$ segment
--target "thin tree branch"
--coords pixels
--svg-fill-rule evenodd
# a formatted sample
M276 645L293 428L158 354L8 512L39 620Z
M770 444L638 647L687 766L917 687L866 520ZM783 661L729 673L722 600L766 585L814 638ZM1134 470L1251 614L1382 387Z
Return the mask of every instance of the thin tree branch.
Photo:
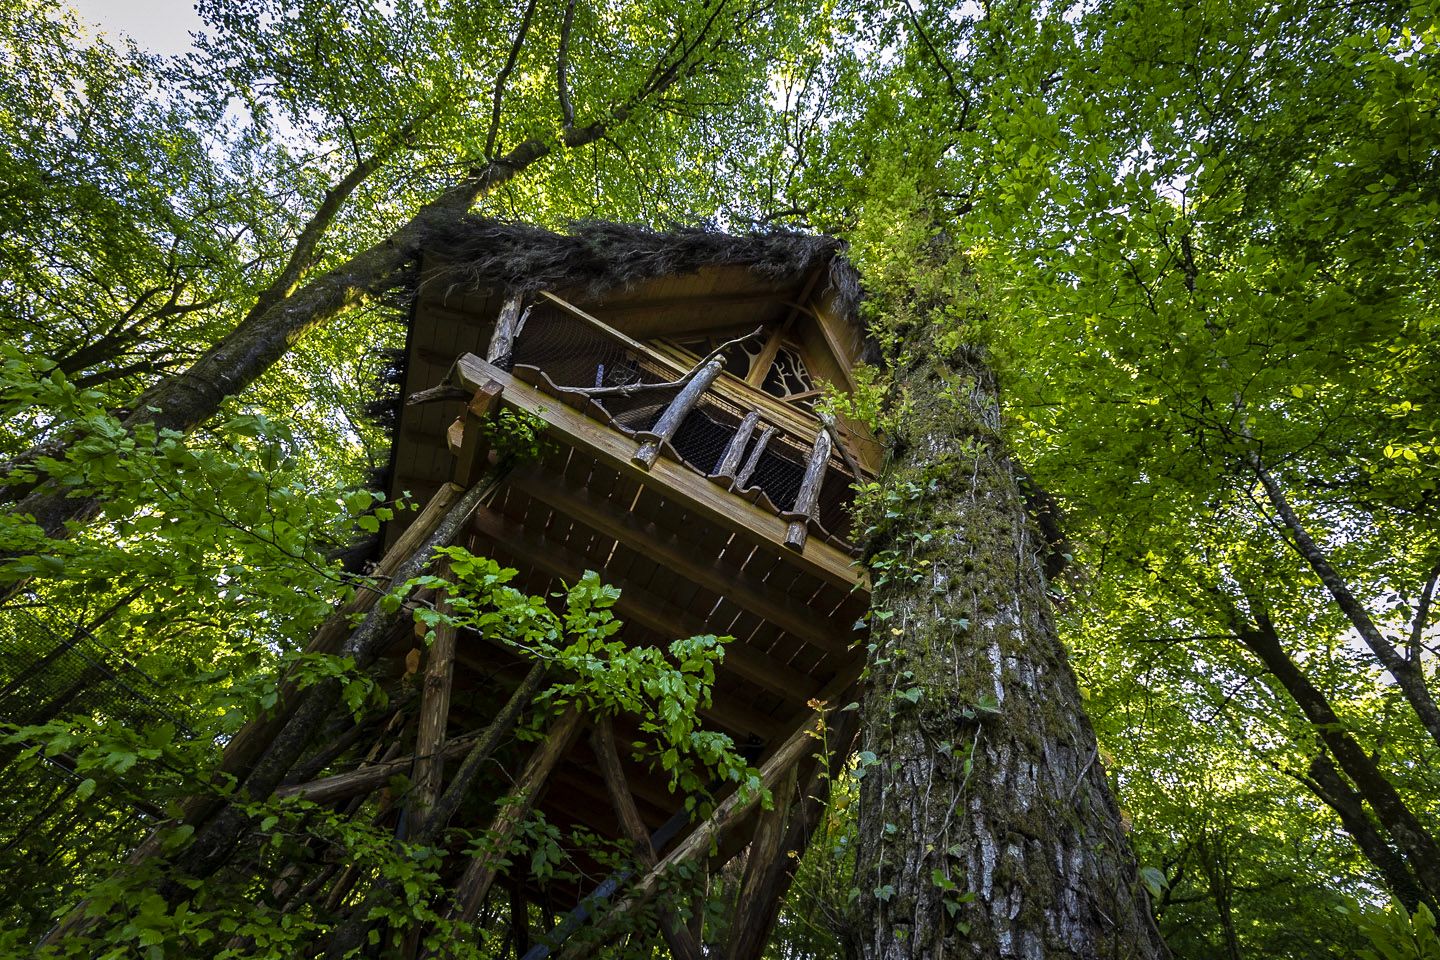
M1410 662L1418 664L1423 648L1423 635L1429 619L1429 613L1437 582L1440 578L1440 564L1436 565L1422 591L1413 621L1409 639L1407 655Z
M921 40L945 78L948 87L952 96L955 100L966 104L963 110L968 111L968 99L961 92L951 70L925 30L916 11L909 0L904 0L904 4L914 27Z
M562 114L562 130L568 131L574 126L574 110L570 95L568 81L568 54L575 13L575 0L568 0L562 22L557 55L557 92Z
M1403 658L1393 644L1383 636L1369 614L1308 532L1286 497L1283 489L1264 465L1257 450L1250 451L1250 463L1289 536L1285 539L1319 578L1341 610L1384 667L1390 672L1421 722L1436 742L1440 745L1440 710L1429 690L1419 664Z
M484 152L485 160L492 159L501 121L502 105L506 84L517 63L519 55L527 36L536 7L536 0L529 0L519 28L512 42L506 62L497 76L495 84L491 120Z

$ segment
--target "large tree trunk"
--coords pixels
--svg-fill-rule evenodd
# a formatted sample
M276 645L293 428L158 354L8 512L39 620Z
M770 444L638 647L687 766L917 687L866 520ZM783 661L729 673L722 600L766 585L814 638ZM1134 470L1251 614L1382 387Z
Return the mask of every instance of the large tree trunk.
M963 346L949 356L936 355L946 336L933 311L903 332L894 379L906 408L893 438L897 451L871 512L874 525L868 551L874 583L871 657L862 731L862 782L857 870L864 955L871 960L923 957L1164 957L1167 952L1153 922L1120 812L1111 795L1077 685L1052 621L1039 550L1017 484L1017 472L1001 444L997 386L979 351Z

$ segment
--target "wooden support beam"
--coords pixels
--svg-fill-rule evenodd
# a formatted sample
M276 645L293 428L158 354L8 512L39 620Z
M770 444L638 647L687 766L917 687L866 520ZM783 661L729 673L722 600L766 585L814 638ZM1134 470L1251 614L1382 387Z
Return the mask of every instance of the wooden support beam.
M398 760L370 765L302 783L285 785L275 789L274 796L278 798L300 797L322 804L346 799L367 793L384 784L393 776L410 774L415 764L415 757L406 757ZM448 739L433 757L440 761L452 760L464 755L485 731L481 730L464 736Z
M512 877L509 884L510 926L510 937L513 956L520 957L530 951L530 929L527 900L523 881L518 877Z
M487 348L486 358L491 364L506 365L513 354L515 340L523 327L528 310L522 314L523 294L514 294L506 299L497 317L496 324Z
M547 665L541 662L533 667L489 726L471 745L454 776L425 819L414 827L409 838L415 845L428 845L441 836L464 799L480 770L503 738L508 735L543 683L548 671ZM375 882L366 898L349 912L348 917L332 929L324 954L327 960L338 960L351 956L364 943L370 928L372 908L387 899L393 888L392 880L382 877ZM417 946L419 936L407 935L401 947L402 951Z
M620 343L641 356L646 357L682 376L688 372L687 367L670 357L659 354L648 345L617 330L590 314L549 291L541 290L539 296L553 304L571 316L590 325L607 337Z
M801 640L832 653L842 654L848 651L852 642L788 595L741 571L716 563L711 557L697 556L693 546L630 513L617 510L609 501L594 497L586 490L573 490L562 487L553 474L530 466L516 469L515 486L556 511L577 520L593 530L627 546L710 591L727 597L742 609L772 623ZM783 666L779 680L794 690L793 682L803 674L785 675Z
M582 960L631 914L649 903L659 892L667 874L676 867L704 856L711 846L740 824L759 802L761 793L737 790L718 804L708 819L699 825L632 887L628 897L606 916L601 925L599 937L587 939L586 944L575 944L560 954L562 960ZM824 718L823 714L810 714L760 767L759 776L763 789L773 791L783 775L812 752L822 736L820 731Z
M542 533L534 533L490 510L478 511L471 520L477 534L490 540L508 553L568 582L576 582L586 569L585 559L576 557L564 545L551 540ZM624 588L614 608L619 619L634 621L664 636L678 638L705 633L704 624L686 612L670 606L639 588ZM725 702L722 698L701 713L729 729L769 739L775 732L775 721L741 704ZM727 649L726 665L742 676L772 687L775 664L767 659L756 660L754 653L736 644ZM797 688L792 687L782 692L793 698ZM801 689L813 690L811 680Z
M502 864L506 860L509 846L519 828L531 812L556 764L568 751L581 731L586 717L577 706L572 706L550 729L525 766L513 789L500 804L497 815L486 835L489 846L470 861L455 889L450 917L463 922L472 921L479 911Z
M468 487L483 473L488 464L489 444L490 436L487 428L492 417L498 409L503 387L496 381L490 380L480 387L469 402L464 415L460 421L461 427L458 444L452 445L455 458L453 481L461 487Z
M768 869L788 852L782 847L789 819L795 814L798 775L797 766L786 772L773 792L773 807L759 812L754 835L750 843L740 886L740 892L731 915L731 929L728 945L732 950L738 941L751 941L755 935L738 929L752 921L766 906L765 899L776 894Z
M352 630L355 616L369 611L388 588L387 581L422 549L465 490L455 484L446 484L440 488L417 517L381 559L370 577L376 586L361 588L323 622L306 646L306 653L332 654L338 652ZM246 723L224 747L220 769L224 773L235 775L247 770L283 726L297 704L300 688L292 678L282 677L275 710Z
M457 781L467 768L483 763L513 727L520 714L529 704L543 679L544 669L531 667L498 715L484 728L465 735L448 739L438 751L439 760L449 760L465 756ZM326 803L363 794L388 781L390 777L407 773L413 766L414 758L406 758L392 763L380 763L307 782L279 787L274 795L279 798L298 796L320 803Z
M408 798L409 816L414 823L424 822L440 793L444 762L440 754L446 738L454 665L456 630L452 624L441 623L434 628L434 635L426 659L421 688L421 701L414 752L413 785ZM439 590L434 604L438 613L445 614L449 612L448 591ZM449 564L443 559L437 565L435 573L443 578L449 574Z
M723 360L715 357L702 365L674 398L651 429L635 433L642 444L632 458L634 462L648 470L658 458L662 445L670 441L685 418L723 370Z
M597 722L591 737L592 746L614 809L623 831L631 843L638 861L647 869L654 868L658 857L651 843L649 831L640 816L624 774L609 717L600 717ZM660 914L661 931L671 951L673 960L702 960L703 954L692 932L681 924L673 908L662 907Z
M750 387L760 388L780 349L782 340L788 331L794 315L792 310L791 315L782 323L773 329L770 336L753 362L744 380Z
M785 545L794 551L803 551L807 540L809 523L814 517L832 448L829 431L822 426L816 435L793 509L780 515L788 521Z
M760 960L767 946L784 898L811 837L819 826L834 780L841 776L859 728L858 712L834 713L824 733L826 751L817 756L800 782L800 791L789 808L779 833L769 834L763 820L752 847L723 958L727 960ZM774 809L766 814L781 810L781 805L777 796Z

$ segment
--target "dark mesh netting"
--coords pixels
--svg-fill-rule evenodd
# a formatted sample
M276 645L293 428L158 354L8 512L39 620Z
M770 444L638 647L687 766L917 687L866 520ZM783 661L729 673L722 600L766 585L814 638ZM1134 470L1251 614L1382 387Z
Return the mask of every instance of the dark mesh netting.
M168 721L189 735L184 725L162 704L163 693L150 677L122 659L84 630L49 622L27 610L13 609L0 614L0 654L6 669L0 676L0 722L22 725L42 723L59 716L81 715L119 722L132 729Z
M532 310L517 340L509 366L531 366L541 369L558 386L584 389L642 383L663 383L671 378L642 363L622 342L607 336L593 326L552 305L537 304Z
M849 541L851 530L851 506L854 496L852 486L854 479L849 472L841 469L832 461L827 470L817 506L817 520L826 531L842 540Z
M763 489L777 509L788 510L793 507L803 478L808 451L800 451L776 434L768 443L746 485Z
M596 400L613 418L617 424L630 431L648 430L655 424L673 398L675 391L649 391L633 396L610 396Z
M734 422L720 419L702 405L691 412L681 423L672 440L672 444L679 455L696 469L705 474L713 473L730 442L738 425Z

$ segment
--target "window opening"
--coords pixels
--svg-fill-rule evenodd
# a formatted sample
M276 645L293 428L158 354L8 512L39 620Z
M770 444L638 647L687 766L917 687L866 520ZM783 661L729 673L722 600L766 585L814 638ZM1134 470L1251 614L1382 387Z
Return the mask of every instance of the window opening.
M818 391L798 348L788 343L780 343L775 350L763 377L757 376L757 364L765 360L767 344L762 341L748 340L730 347L722 356L726 371L738 378L756 384L769 395L808 407L812 407ZM713 337L676 340L676 345L697 357L706 356L724 341Z

